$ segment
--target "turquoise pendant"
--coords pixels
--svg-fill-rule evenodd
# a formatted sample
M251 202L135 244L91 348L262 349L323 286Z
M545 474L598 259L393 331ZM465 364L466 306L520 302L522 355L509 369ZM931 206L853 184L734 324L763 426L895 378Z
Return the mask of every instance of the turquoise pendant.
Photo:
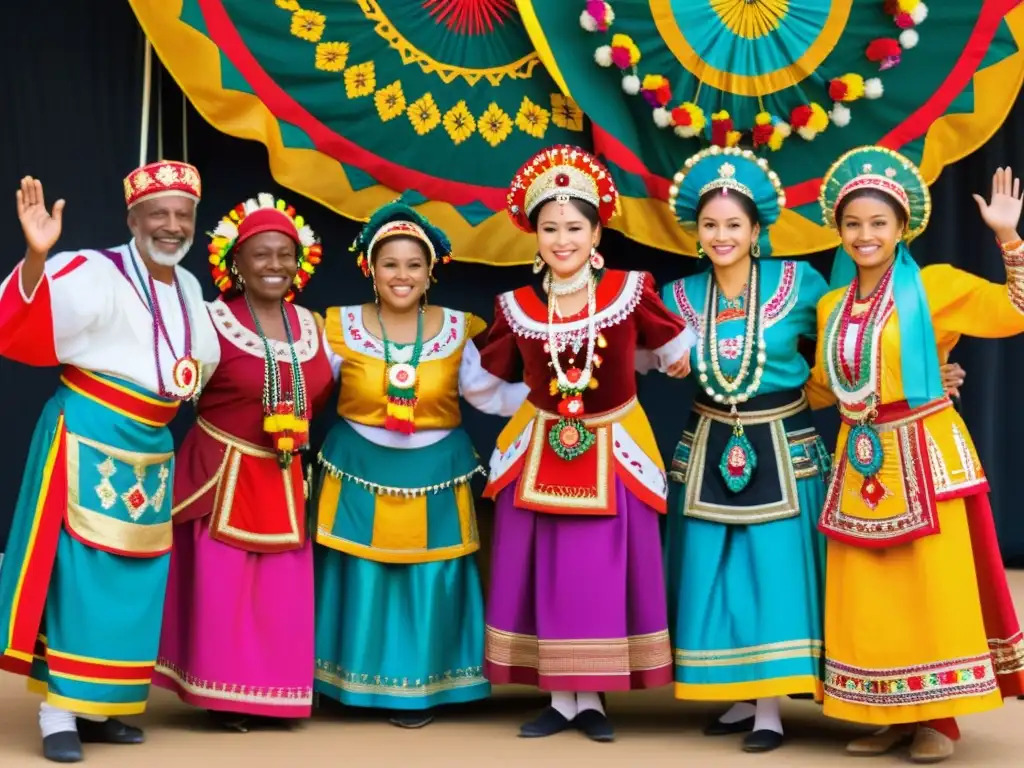
M726 445L720 460L719 469L728 489L734 493L742 491L749 483L757 464L757 458L755 450L741 428L735 430Z
M883 462L883 447L877 431L871 426L867 424L858 424L850 430L847 440L847 458L853 469L866 478L871 478L881 469Z

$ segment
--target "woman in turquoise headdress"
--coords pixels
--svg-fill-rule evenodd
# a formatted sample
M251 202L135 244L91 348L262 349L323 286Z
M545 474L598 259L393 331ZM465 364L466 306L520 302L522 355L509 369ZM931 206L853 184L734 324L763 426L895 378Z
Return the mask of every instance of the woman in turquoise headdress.
M996 237L1006 270L1006 283L993 283L945 264L917 268L907 244L926 228L931 210L929 191L915 165L898 153L879 147L861 147L842 156L823 178L820 200L826 223L835 225L843 241L833 269L833 290L819 303L815 382L830 389L838 400L842 424L819 527L829 540L825 598L825 715L884 728L848 744L848 753L875 756L907 744L913 762L932 763L951 757L959 734L955 717L999 708L1003 697L1021 694L1024 681L1024 641L1008 590L988 500L988 482L965 423L943 391L939 365L962 334L996 339L1024 333L1024 243L1016 232L1022 208L1020 182L1008 167L995 173L989 202L975 194L983 219Z
M324 333L330 362L341 383L337 412L340 417L327 436L319 458L323 473L318 502L316 569L316 691L350 706L391 710L394 725L417 728L431 722L434 707L486 698L491 688L482 671L484 656L484 615L482 594L474 554L480 546L470 481L482 468L461 422L459 395L482 412L511 416L528 393L525 384L509 384L483 370L474 340L486 327L475 315L426 303L435 265L450 260L448 237L417 212L402 203L390 203L372 216L355 242L359 266L372 282L374 302L328 309Z
M807 263L772 259L768 230L780 216L786 201L780 180L764 159L745 149L712 147L690 158L676 176L669 201L679 224L696 232L699 255L712 263L707 270L664 286L662 297L700 333L693 369L700 388L670 470L677 498L668 520L666 554L677 698L712 701L740 701L705 730L708 736L749 731L743 749L755 753L777 748L784 740L778 697L802 695L822 699L824 542L814 527L823 503L830 456L812 425L810 409L835 402L828 389L809 382L810 366L801 352L801 340L815 337L817 303L827 291L825 279Z
M815 306L827 290L825 279L807 263L771 259L770 228L786 203L781 183L765 162L747 150L713 147L690 158L676 177L669 201L680 224L697 232L698 255L712 262L707 270L664 286L662 297L700 333L693 367L700 384L689 422L674 455L670 477L677 485L677 499L668 519L666 553L677 698L716 701L757 700L738 704L707 729L708 736L753 730L744 740L745 751L769 751L783 742L778 696L821 693L822 613L824 550L814 525L823 500L829 456L812 424L805 386L810 369L798 346L815 332Z

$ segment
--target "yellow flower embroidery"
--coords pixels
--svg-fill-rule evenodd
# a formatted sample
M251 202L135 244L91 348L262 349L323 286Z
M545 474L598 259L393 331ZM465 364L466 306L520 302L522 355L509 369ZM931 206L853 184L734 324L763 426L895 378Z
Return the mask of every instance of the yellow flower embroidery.
M517 127L524 132L535 138L543 138L549 123L550 113L546 110L531 101L528 97L524 97L515 121Z
M376 86L374 62L370 61L350 67L344 71L344 81L348 98L357 98L372 94Z
M427 93L408 107L407 115L418 135L425 135L435 128L441 122L441 116L438 108L431 94Z
M443 126L455 144L460 144L468 138L476 129L476 123L465 102L461 100L444 115Z
M345 68L350 50L349 44L345 42L327 42L317 44L315 59L315 65L317 69L329 72L339 72Z
M285 10L294 11L302 10L297 0L275 0L276 6Z
M322 14L314 11L298 10L292 14L290 31L293 36L312 42L318 42L324 32L326 17Z
M583 131L583 113L573 100L561 94L551 94L552 120L556 126L567 130L578 131Z
M511 118L493 101L478 121L478 129L481 135L492 147L496 147L506 139L511 132L513 124Z
M386 122L402 114L406 108L406 101L400 81L396 80L389 85L377 91L374 96L376 107L381 120Z

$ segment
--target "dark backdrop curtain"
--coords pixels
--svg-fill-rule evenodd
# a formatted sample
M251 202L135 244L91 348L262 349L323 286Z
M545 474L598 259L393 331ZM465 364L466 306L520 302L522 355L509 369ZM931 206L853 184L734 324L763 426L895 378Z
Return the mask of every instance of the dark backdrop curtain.
M0 209L0 269L5 275L23 255L23 242L15 213L13 195L20 177L29 173L44 180L48 203L62 196L68 201L59 249L111 246L127 241L121 180L138 162L144 39L127 4L118 0L49 0L45 13L30 4L10 4L0 36L0 185L4 202ZM311 309L366 300L372 295L347 249L359 226L279 187L270 179L264 147L217 133L187 109L187 159L199 167L204 180L204 198L199 210L199 232L210 230L221 215L243 199L265 190L291 200L323 239L326 259L302 300ZM1024 415L1016 400L1024 368L1024 338L995 341L964 339L953 354L969 373L963 392L963 411L993 485L993 502L1004 556L1009 565L1024 565L1024 515L1020 514L1018 448L1024 429ZM1005 276L993 239L983 226L970 193L987 192L994 167L1008 163L1024 171L1024 147L1014 140L1024 127L1024 108L1019 105L985 148L945 171L934 187L935 215L930 229L913 247L920 263L947 262L1000 282ZM56 373L0 361L0 397L5 448L0 466L0 542L5 539L35 418L56 383ZM440 281L430 292L431 301L472 311L491 320L494 295L529 280L529 268L495 268L456 263L439 270ZM641 382L641 395L667 457L683 424L694 389L655 375ZM646 249L609 232L602 248L612 267L650 270L660 283L696 270L698 262ZM159 71L154 92L163 106L163 156L180 160L183 151L182 98L171 79ZM465 409L467 427L482 457L487 457L502 421ZM185 264L206 282L205 238L199 237ZM157 159L155 103L148 160ZM831 253L809 257L827 276ZM835 433L835 417L823 416L819 424L828 437ZM174 429L180 435L188 426L191 415L184 410Z

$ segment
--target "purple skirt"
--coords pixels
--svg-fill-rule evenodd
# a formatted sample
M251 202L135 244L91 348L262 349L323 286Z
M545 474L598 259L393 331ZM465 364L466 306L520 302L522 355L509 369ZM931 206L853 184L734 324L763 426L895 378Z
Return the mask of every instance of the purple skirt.
M311 716L314 667L314 623L312 546L308 539L302 549L270 554L251 553L214 540L208 535L209 516L175 526L159 656L153 683L174 692L186 703L212 710L280 718L306 718Z
M527 684L551 691L609 691L662 686L672 683L672 660L667 624L667 609L658 513L629 492L620 481L616 480L617 516L558 515L524 510L515 505L516 482L503 489L496 499L485 649L485 674L493 684Z

